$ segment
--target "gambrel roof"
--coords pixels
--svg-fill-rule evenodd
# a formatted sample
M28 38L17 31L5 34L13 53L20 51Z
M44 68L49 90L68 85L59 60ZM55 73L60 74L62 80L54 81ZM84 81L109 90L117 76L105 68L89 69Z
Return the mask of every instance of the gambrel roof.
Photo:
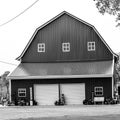
M71 14L65 11L62 12L47 22L41 26L36 29L33 35L26 46L21 55L17 58L15 59L20 60L21 60L21 59L24 55L28 48L32 42L34 38L38 31L46 26L60 17L65 14L79 21L88 26L92 28L101 39L102 41L113 55L117 57L117 56L111 49L102 37L99 33L94 26L86 22Z

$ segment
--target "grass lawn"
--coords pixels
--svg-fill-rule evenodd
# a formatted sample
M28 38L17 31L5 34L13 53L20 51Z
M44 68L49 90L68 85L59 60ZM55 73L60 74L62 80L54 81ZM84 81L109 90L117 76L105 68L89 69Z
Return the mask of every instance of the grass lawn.
M104 116L81 116L83 117L79 116L67 116L59 117L55 117L41 118L33 118L21 119L23 118L17 119L10 119L13 120L120 120L120 115L108 115Z

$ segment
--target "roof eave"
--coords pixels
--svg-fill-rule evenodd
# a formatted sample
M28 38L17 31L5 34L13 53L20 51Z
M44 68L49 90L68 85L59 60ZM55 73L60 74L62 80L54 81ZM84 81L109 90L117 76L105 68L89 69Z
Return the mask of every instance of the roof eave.
M109 77L113 77L113 75L111 74L94 74L90 75L54 75L40 76L20 76L22 77L18 76L8 76L9 79L21 79L19 80L24 79L50 79L63 78L61 79L68 78L95 78L106 77L104 78Z

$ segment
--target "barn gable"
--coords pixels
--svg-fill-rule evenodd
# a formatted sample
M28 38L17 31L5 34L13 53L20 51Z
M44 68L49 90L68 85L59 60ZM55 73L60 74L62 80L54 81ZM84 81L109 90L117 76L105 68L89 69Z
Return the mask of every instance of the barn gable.
M20 56L16 59L19 60L21 60L23 62L51 62L70 61L80 61L99 60L109 60L113 59L113 55L115 55L103 39L100 35L95 28L95 27L84 21L72 15L65 11L55 17L45 24L38 28L36 30L31 39ZM71 52L67 53L64 54L61 49L61 44L64 42L70 42ZM94 52L88 52L87 47L87 42L89 41L95 41L96 43L96 51ZM37 47L38 43L45 43L45 53L38 53L37 51Z

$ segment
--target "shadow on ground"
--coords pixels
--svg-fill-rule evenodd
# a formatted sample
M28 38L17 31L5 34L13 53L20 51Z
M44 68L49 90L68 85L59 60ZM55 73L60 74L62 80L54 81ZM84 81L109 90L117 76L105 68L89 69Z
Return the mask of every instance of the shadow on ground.
M30 118L24 119L25 118L14 119L10 119L13 120L120 120L120 115L113 115L99 116L69 116L65 115L67 116L57 117L51 117L37 118Z

